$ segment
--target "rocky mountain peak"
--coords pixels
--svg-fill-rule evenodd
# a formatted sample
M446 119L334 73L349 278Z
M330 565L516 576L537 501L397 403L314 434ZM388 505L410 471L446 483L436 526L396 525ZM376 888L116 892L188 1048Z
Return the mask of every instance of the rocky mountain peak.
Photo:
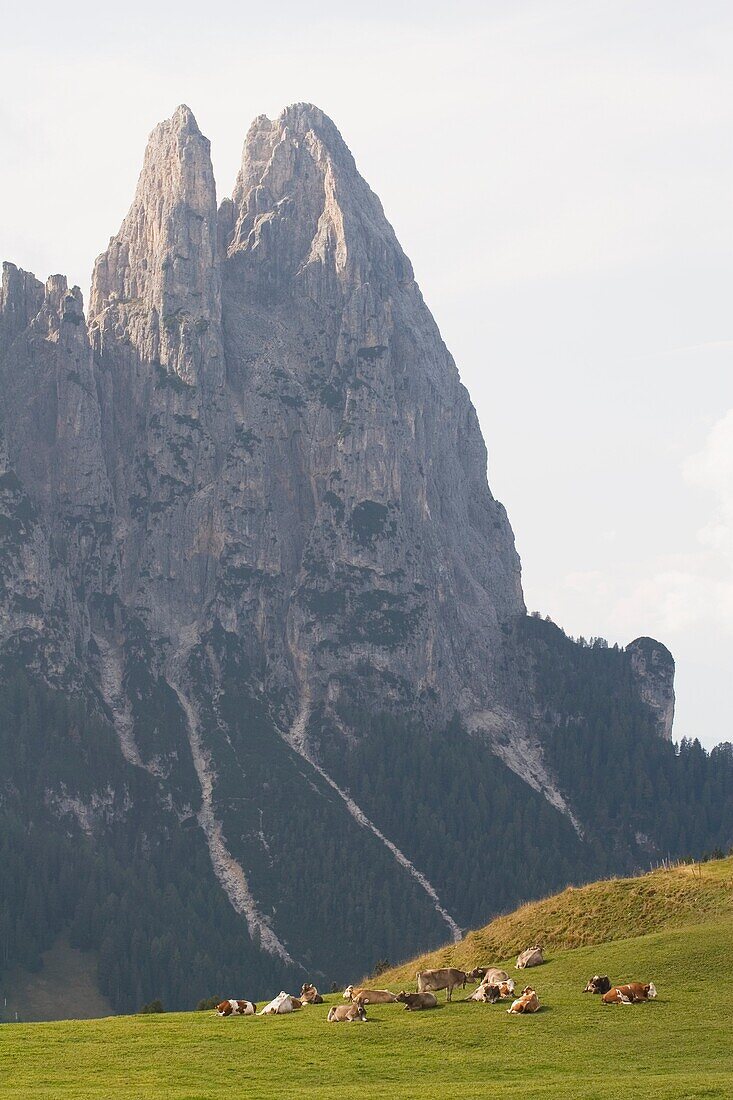
M271 286L304 292L311 297L327 294L348 294L356 286L372 282L388 288L397 282L413 279L411 266L401 249L379 201L359 173L353 157L334 123L321 109L309 104L296 104L285 109L275 121L260 115L251 126L245 142L242 165L233 193L234 215L227 245L229 255L238 257L242 265L257 271L258 280L265 274Z
M44 289L44 300L35 322L35 326L43 331L48 338L69 341L79 341L87 347L87 336L83 306L83 297L79 286L69 288L67 278L59 274L48 277Z
M2 282L0 286L0 352L4 351L15 338L24 330L39 311L43 302L44 294L43 284L32 274L21 269L11 262L2 262Z
M208 140L203 136L189 107L179 106L171 118L158 124L149 138L134 200L121 228L94 266L90 314L100 334L121 323L129 330L132 342L145 359L157 363L193 386L205 373L219 374L221 360L218 343L221 308L218 258L216 192Z

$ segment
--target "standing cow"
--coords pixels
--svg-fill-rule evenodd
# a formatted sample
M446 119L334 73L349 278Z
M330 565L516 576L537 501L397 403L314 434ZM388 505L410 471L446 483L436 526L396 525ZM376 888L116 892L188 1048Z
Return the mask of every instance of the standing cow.
M464 989L468 978L465 971L454 968L441 968L416 972L418 992L435 992L446 989L447 993L446 997L447 1001L452 1001L452 990L460 984Z

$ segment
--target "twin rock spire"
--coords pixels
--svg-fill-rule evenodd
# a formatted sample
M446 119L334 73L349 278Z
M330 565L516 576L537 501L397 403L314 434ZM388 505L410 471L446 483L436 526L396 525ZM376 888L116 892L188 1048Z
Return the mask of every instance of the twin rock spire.
M149 139L133 203L119 231L94 266L89 314L92 337L103 351L105 338L124 328L139 355L190 384L222 381L221 299L223 266L231 262L244 283L257 283L257 294L343 297L343 290L377 278L380 284L412 278L412 272L377 199L360 176L352 156L332 121L316 107L299 103L284 110L274 122L262 115L250 126L232 199L218 207L208 139L201 134L192 111L183 105L155 128Z

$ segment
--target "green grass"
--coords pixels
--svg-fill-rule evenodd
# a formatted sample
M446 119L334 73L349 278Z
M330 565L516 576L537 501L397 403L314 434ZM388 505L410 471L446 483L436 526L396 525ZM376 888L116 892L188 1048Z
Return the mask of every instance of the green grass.
M549 951L563 950L638 936L648 932L684 927L716 917L733 917L733 857L700 864L678 865L673 868L657 870L635 878L603 880L580 888L570 887L558 894L539 901L531 902L469 934L459 944L450 944L393 968L380 979L390 984L414 981L416 970L449 965L467 969L502 958L508 959L529 945L539 943Z
M636 879L605 881L529 904L433 954L409 962L377 980L381 986L413 988L417 966L449 962L461 965L496 963L511 967L518 949L538 939L546 946L548 962L525 976L539 992L543 1010L531 1017L508 1017L505 1003L493 1006L454 1001L427 1013L406 1013L400 1004L373 1007L367 1025L327 1025L328 1003L285 1017L220 1019L210 1012L0 1026L0 1098L10 1100L142 1100L219 1100L224 1095L268 1096L286 1091L318 1098L354 1093L376 1098L396 1094L429 1098L528 1097L598 1100L633 1098L731 1098L733 1087L733 858L696 866L656 872ZM580 990L592 973L608 973L613 981L655 981L659 999L636 1007L608 1007ZM247 990L226 990L233 996L247 995Z
M381 1097L395 1093L430 1098L487 1097L637 1098L731 1097L733 1077L733 917L688 927L559 953L530 974L544 1008L534 1017L509 1017L505 1006L455 1002L426 1013L406 1013L399 1004L373 1007L368 1024L326 1024L327 1003L287 1017L219 1019L209 1012L109 1018L95 1021L0 1026L0 1098L52 1100L201 1100L228 1095L269 1096L283 1091L320 1098L351 1094ZM580 993L587 977L596 972L609 973L613 980L655 980L659 998L644 1005L604 1007L599 998Z

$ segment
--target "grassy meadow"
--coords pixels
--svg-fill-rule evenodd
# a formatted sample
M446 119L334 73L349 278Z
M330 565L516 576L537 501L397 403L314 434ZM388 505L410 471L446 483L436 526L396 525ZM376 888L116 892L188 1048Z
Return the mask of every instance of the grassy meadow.
M525 974L539 994L543 1009L533 1017L509 1017L506 1004L486 1005L456 1001L428 1012L408 1014L401 1005L373 1006L366 1024L327 1025L328 1002L288 1016L220 1019L211 1012L115 1017L94 1021L0 1026L0 1098L51 1100L207 1100L227 1095L269 1096L280 1092L317 1097L357 1094L370 1096L483 1097L644 1098L732 1097L733 1089L733 913L715 905L696 922L674 917L675 926L633 937L611 939L600 922L597 931L607 942L549 951L549 962ZM654 980L659 999L639 1006L602 1006L600 998L580 993L587 978L595 972L608 973L613 981ZM733 899L733 860L703 866L702 880L722 902ZM609 892L622 892L622 911L633 905L624 882L603 884ZM661 889L655 902L662 925L669 916ZM515 959L479 956L474 963L512 963ZM383 983L399 990L393 974ZM246 996L246 990L226 990L233 996Z

